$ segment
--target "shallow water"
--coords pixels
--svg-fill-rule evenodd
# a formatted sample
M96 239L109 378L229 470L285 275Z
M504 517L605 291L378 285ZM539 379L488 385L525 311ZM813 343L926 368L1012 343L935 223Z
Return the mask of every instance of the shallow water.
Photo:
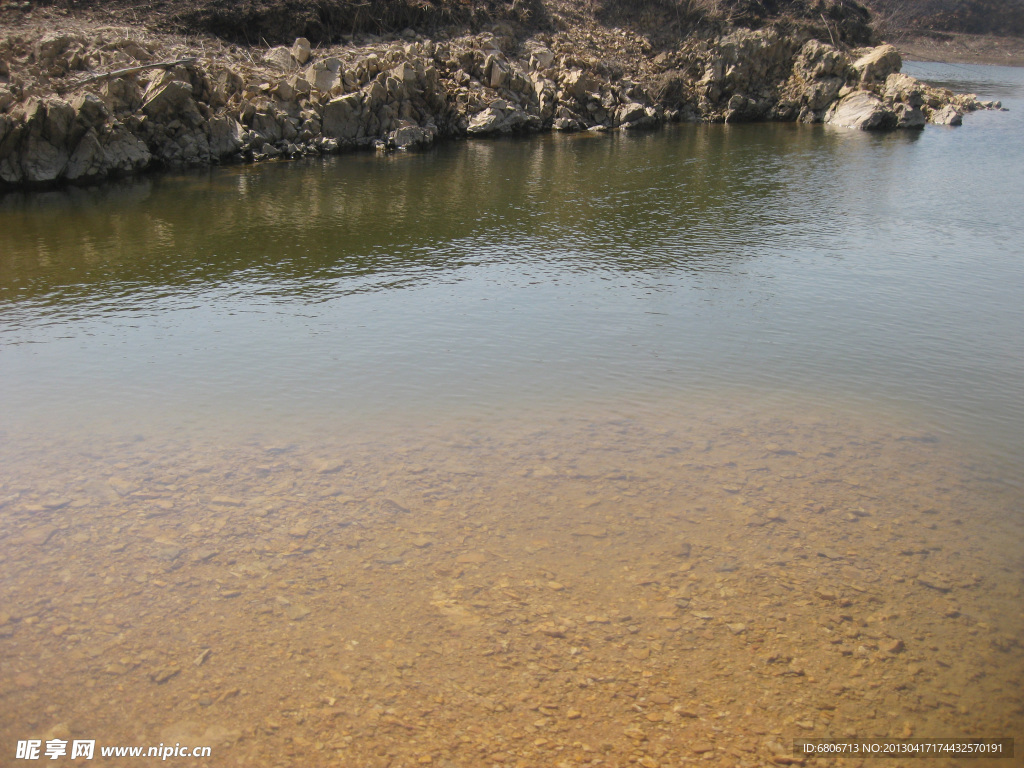
M767 764L798 737L1024 737L1021 470L1024 465L1024 263L1021 70L915 64L924 74L1005 102L1011 112L970 115L961 129L879 136L802 126L686 126L647 136L556 137L467 143L412 156L358 157L146 179L89 190L0 198L0 751L28 738L95 738L99 744L211 743L210 765L594 765Z

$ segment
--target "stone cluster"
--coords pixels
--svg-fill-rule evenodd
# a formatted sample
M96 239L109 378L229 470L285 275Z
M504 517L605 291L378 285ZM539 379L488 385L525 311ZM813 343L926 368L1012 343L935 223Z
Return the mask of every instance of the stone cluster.
M900 73L901 58L891 45L849 53L814 39L804 40L773 30L741 30L713 39L688 39L679 49L637 59L632 72L602 65L556 35L539 35L523 40L487 33L433 41L409 31L390 39L373 38L317 51L305 39L267 50L231 48L214 41L214 51L127 36L124 31L102 30L87 34L54 31L40 39L0 38L0 185L14 187L61 182L91 182L152 168L250 161L370 148L382 151L423 148L441 139L532 131L636 130L676 121L748 122L761 120L819 122L864 129L919 128L927 122L957 125L966 111L1000 105L930 87Z

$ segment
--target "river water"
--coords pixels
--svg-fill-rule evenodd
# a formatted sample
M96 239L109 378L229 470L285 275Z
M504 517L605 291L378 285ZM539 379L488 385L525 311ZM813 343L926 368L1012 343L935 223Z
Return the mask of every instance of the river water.
M1010 111L971 114L962 126L881 135L797 125L679 126L647 135L551 136L452 144L424 153L229 168L0 198L0 754L26 739L95 739L98 745L211 744L203 765L760 765L790 753L794 738L1024 737L1024 587L1021 551L1024 444L1024 69L908 63L905 72L1006 104Z

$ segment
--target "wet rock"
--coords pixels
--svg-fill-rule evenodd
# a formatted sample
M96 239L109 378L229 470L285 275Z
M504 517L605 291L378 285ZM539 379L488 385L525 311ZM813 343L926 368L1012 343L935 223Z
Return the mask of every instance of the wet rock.
M880 650L890 654L896 654L905 650L905 646L902 640L898 639L890 639L882 642L880 645Z
M36 687L38 683L38 679L30 674L22 672L15 675L14 678L14 683L16 687L23 689L30 689Z
M326 459L314 462L313 469L317 474L334 474L340 472L345 466L344 462L334 460Z
M942 576L937 574L922 574L917 576L916 580L918 584L944 593L950 592L953 588L952 584L949 580Z
M149 674L149 677L154 683L161 684L165 683L172 678L180 673L181 671L180 667L174 666L166 666L155 670Z
M379 513L391 515L396 514L410 514L410 510L406 507L398 503L391 499L385 498L379 500L376 505L376 509Z
M219 550L204 547L193 550L191 556L191 561L198 563L205 563L215 558L220 554Z
M436 138L437 134L436 130L413 125L407 125L392 131L388 136L387 144L392 148L400 150L408 150L425 148L431 145Z
M639 742L646 741L648 737L646 732L640 728L635 726L624 729L623 734L633 741Z
M34 546L42 546L48 543L58 529L56 526L49 525L32 528L23 535L22 539L24 543Z
M157 558L170 562L174 561L179 558L183 551L179 546L167 545L157 549L156 554Z
M470 121L466 131L471 135L485 135L504 132L510 132L512 127L510 122L506 120L504 111L494 107L489 107L474 115Z
M897 122L896 127L902 129L921 129L925 126L927 119L923 111L917 107L912 107L902 104L898 104L895 108L895 113L897 117Z

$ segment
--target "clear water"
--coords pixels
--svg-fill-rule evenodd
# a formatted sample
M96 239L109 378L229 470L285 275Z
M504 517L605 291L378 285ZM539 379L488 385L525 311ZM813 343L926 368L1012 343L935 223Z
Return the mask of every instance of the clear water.
M217 746L209 765L599 765L762 764L795 737L1024 737L1020 485L1024 456L1024 70L914 63L905 71L1003 102L1011 111L971 114L961 128L879 135L807 126L681 126L645 136L552 136L455 144L416 154L230 168L0 198L0 658L0 755L18 740L54 735L118 743L199 742Z
M451 145L423 155L341 158L327 163L267 165L128 182L97 189L6 197L0 207L0 393L6 430L73 429L86 421L145 429L156 421L210 427L260 425L301 432L311 425L392 416L514 413L536 405L574 406L585 403L612 410L658 409L668 398L763 398L767 406L812 403L906 411L938 432L976 439L996 458L1020 465L1024 422L1024 303L1021 292L1024 192L1021 144L1021 70L920 64L921 73L1004 100L1011 112L972 114L961 129L879 135L794 126L688 126L648 136L557 137Z

